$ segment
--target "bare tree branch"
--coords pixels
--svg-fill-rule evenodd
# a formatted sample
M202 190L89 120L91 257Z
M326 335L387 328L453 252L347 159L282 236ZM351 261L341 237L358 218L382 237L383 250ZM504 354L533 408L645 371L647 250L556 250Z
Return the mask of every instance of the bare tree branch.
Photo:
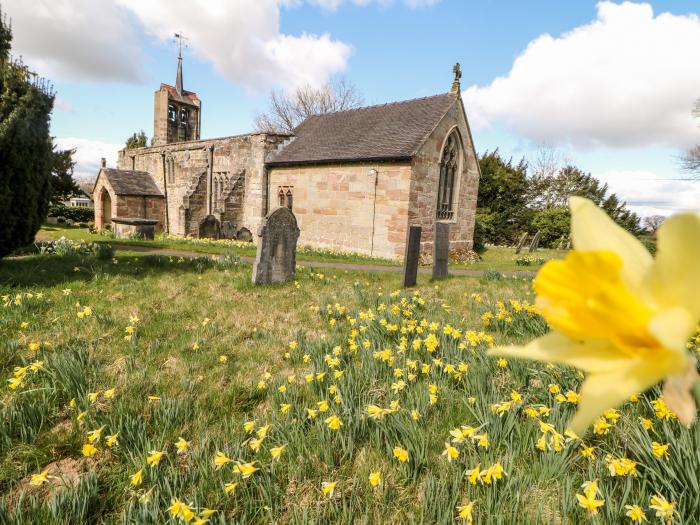
M256 116L255 123L257 131L276 133L292 133L295 128L309 116L356 108L363 104L363 99L356 86L345 79L340 78L319 88L304 85L289 95L277 90L271 91L268 110Z

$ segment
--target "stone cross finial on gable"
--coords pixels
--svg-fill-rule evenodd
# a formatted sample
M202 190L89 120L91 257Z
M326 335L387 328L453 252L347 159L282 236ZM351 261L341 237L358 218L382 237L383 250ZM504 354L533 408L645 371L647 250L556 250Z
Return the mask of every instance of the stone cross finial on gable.
M461 89L460 84L460 80L462 76L461 67L459 63L456 63L453 68L454 78L450 92L450 93L455 95L459 94Z

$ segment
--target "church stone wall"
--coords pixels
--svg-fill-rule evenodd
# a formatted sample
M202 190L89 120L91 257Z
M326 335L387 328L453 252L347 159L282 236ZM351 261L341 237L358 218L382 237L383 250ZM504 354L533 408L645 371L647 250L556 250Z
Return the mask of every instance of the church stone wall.
M421 254L431 258L437 210L437 198L439 182L440 163L444 144L449 134L457 126L463 142L460 176L456 182L455 190L457 195L453 209L455 213L453 219L443 221L450 224L450 250L472 249L476 206L479 178L478 163L470 132L460 100L456 102L439 123L422 146L413 161L413 178L411 188L409 223L422 226L421 247Z
M354 163L339 165L318 165L291 167L271 167L269 171L270 209L274 209L279 204L277 196L279 188L291 189L293 198L293 209L301 232L299 244L360 253L390 258L402 257L407 231L409 198L411 181L411 166L407 163ZM376 202L375 197L375 175L370 172L377 169Z
M169 232L178 235L196 235L199 221L210 212L215 215L223 215L220 220L238 220L237 228L245 227L252 231L256 230L262 219L263 211L263 174L265 157L288 137L263 134L251 134L224 138L185 142L119 151L118 168L141 170L150 173L161 191L167 196L168 222ZM241 176L242 189L234 188L223 206L219 206L215 196L214 178ZM225 210L222 214L216 208Z

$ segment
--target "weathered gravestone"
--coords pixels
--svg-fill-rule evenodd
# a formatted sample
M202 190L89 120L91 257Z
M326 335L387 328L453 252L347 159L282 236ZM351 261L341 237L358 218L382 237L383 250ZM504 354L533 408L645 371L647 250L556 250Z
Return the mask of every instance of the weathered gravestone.
M403 272L403 287L410 287L415 285L417 281L417 277L420 253L421 226L411 225L409 229L407 237L405 252Z
M236 239L240 241L247 242L252 242L253 238L252 234L250 230L244 227L243 227L237 232L236 237Z
M236 239L236 229L233 223L229 221L223 221L221 225L221 238L226 239Z
M219 239L221 234L220 224L217 218L213 215L209 215L201 219L203 220L199 223L198 236L200 238L208 238Z
M534 237L533 238L529 248L529 252L532 253L536 251L538 249L539 245L540 235L540 231L537 231Z
M515 250L515 254L519 254L522 249L526 243L528 234L527 233L523 233L518 242Z
M297 241L300 233L295 216L288 207L279 207L266 216L258 231L258 240L256 257L253 269L252 284L264 284L285 282L293 278L295 273L295 255Z
M432 279L440 279L448 276L449 241L449 223L437 222L435 224L435 232L433 246L433 256Z

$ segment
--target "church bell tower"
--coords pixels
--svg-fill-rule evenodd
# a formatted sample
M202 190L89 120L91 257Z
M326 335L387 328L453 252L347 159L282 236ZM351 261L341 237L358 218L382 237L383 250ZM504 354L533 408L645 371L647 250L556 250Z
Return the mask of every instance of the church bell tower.
M184 90L183 86L182 57L182 45L184 37L180 34L174 34L179 43L179 49L177 70L175 86L162 83L154 95L154 122L153 145L157 146L177 142L196 140L200 140L201 116L201 102L198 98L196 93Z

